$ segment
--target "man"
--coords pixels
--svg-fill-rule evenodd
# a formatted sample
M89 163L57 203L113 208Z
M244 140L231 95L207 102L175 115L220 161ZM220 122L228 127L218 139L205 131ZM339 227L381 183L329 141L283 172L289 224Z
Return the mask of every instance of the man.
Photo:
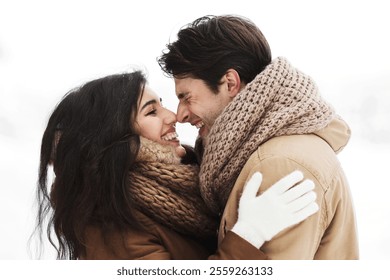
M177 40L169 44L167 50L158 60L162 70L174 77L177 96L179 100L178 111L178 121L190 123L198 128L201 141L202 158L200 181L202 195L208 206L216 215L220 215L219 243L229 229L237 233L246 232L248 241L256 234L238 223L233 227L237 220L237 214L246 205L237 205L246 181L258 170L264 177L260 192L264 192L279 178L296 169L303 171L306 177L314 181L320 211L303 222L285 230L260 248L271 259L357 259L359 255L354 209L347 181L336 155L348 142L350 135L349 127L335 113L332 107L322 99L313 80L295 68L284 58L271 59L270 47L260 30L249 20L239 16L204 16L179 31ZM271 229L274 223L270 219L268 225Z

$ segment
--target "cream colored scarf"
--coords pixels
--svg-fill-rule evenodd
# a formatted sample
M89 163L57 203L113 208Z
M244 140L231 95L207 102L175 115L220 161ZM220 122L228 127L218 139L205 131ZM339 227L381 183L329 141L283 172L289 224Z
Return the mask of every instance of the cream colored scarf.
M215 214L219 214L223 210L233 186L244 165L252 153L263 143L273 137L284 135L299 134L307 134L324 128L334 117L334 111L330 105L322 99L314 82L311 78L290 65L285 58L277 58L250 82L224 110L214 123L207 138L200 171L200 185L202 196L209 207Z
M189 235L200 238L206 238L215 236L218 224L216 217L213 217L202 199L200 194L198 174L199 170L198 165L189 165L180 163L180 159L175 153L172 147L168 146L164 146L141 137L141 145L136 164L129 175L129 189L134 204L137 209L154 220L166 226L183 234Z

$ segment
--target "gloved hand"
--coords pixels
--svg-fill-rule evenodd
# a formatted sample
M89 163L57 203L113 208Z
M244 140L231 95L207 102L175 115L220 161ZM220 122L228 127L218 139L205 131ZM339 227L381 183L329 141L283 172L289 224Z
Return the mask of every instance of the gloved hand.
M262 181L262 174L258 172L254 173L246 185L243 192L239 204L237 222L231 230L257 248L261 247L263 243L270 240L281 231L304 220L308 217L317 212L319 208L316 202L316 195L314 191L314 183L310 180L305 180L299 183L303 178L302 172L298 171L294 171L276 183L258 197L257 193Z

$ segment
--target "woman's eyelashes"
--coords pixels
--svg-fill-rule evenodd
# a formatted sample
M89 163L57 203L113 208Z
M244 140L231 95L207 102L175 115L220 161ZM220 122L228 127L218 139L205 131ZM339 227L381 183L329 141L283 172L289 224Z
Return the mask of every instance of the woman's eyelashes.
M145 116L150 116L150 115L154 116L157 115L158 112L157 112L159 108L164 108L163 103L162 105L162 101L161 99L158 101L154 101L154 103L149 105L149 107L147 109L147 114L146 112Z
M157 114L157 109L153 108L150 110L148 110L146 114L145 115L145 116L149 116L152 115L153 116Z

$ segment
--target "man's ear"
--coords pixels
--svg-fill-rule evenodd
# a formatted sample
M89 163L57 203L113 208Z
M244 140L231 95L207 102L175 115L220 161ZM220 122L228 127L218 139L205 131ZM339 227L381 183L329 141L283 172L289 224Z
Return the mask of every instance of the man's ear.
M225 74L224 77L225 81L227 84L227 89L230 97L233 98L240 92L241 88L241 82L240 77L237 71L233 69L228 69Z

